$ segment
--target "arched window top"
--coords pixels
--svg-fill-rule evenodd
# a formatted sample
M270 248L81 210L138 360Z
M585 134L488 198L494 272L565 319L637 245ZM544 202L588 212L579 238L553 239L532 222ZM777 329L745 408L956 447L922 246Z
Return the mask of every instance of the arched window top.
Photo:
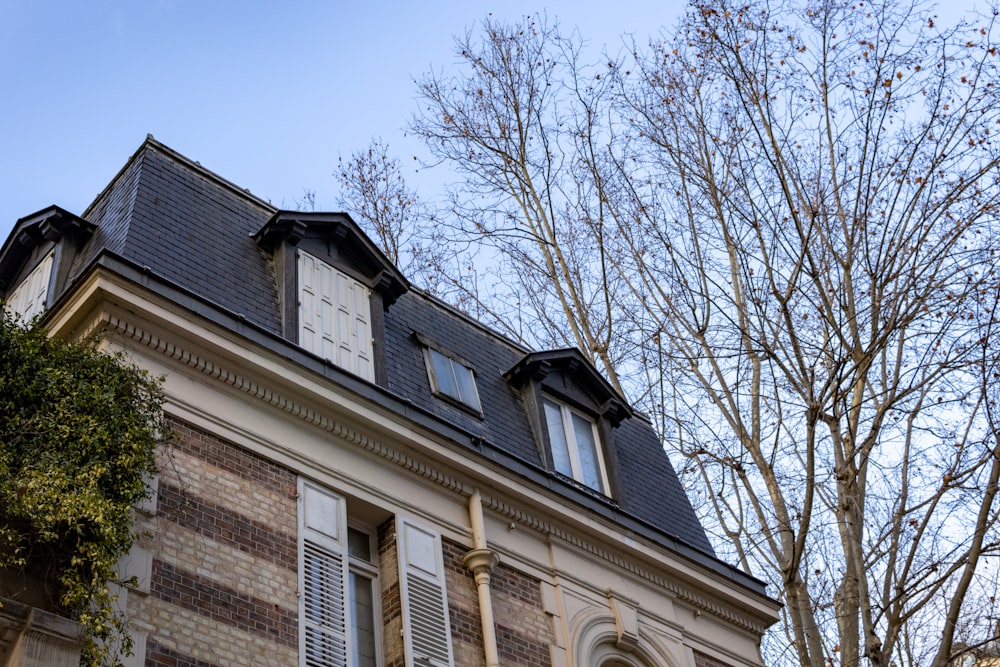
M630 654L617 648L612 644L606 643L596 647L590 657L586 664L591 664L600 667L662 667L666 667L666 663L653 662L642 658L634 653Z
M682 661L681 656L671 655L669 648L650 640L648 635L639 634L634 641L625 639L619 633L619 629L612 614L600 613L592 610L582 614L574 624L575 630L574 653L576 664L589 665L596 667L677 667Z

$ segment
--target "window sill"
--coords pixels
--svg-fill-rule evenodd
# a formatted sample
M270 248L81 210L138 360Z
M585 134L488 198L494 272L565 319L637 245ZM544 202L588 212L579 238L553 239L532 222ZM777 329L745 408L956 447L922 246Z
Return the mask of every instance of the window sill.
M548 472L558 480L600 501L613 505L617 507L618 503L614 498L597 489L591 487L571 477L557 471L551 470Z

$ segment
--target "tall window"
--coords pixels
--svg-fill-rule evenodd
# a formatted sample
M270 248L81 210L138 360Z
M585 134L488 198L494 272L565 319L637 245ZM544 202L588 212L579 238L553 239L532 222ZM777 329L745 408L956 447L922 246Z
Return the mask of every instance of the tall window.
M377 548L372 533L347 524L346 499L321 486L299 479L299 610L300 620L299 643L299 667L378 667L382 664L381 649ZM453 667L445 576L440 535L434 530L397 515L397 527L400 605L404 631L406 667Z
M353 667L376 667L379 663L379 645L377 628L381 625L376 621L379 615L378 599L376 551L373 547L372 534L353 527L348 527L349 576L351 612L351 628Z
M435 349L427 347L426 351L429 362L428 366L433 390L478 412L482 411L472 369L461 362L442 353Z
M588 417L564 404L545 397L543 400L545 416L554 468L559 472L591 488L604 493L609 490L595 422Z
M370 289L359 281L305 252L299 250L298 265L299 293L299 344L306 349L367 380L374 380L374 371L371 318Z

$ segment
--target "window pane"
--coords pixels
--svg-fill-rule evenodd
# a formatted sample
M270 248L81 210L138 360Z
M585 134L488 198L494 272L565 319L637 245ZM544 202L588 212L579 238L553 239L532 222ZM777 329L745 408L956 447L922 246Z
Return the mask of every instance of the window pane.
M359 559L372 564L371 549L371 540L369 535L363 531L348 527L348 549L350 557Z
M451 360L433 349L430 352L434 369L435 377L439 391L457 400L461 400L461 396L452 369L452 364Z
M453 362L453 366L461 395L460 399L465 404L478 410L480 409L480 404L478 398L473 374L472 370L457 362Z
M583 479L579 481L596 490L603 490L597 451L594 435L593 423L574 412L572 417L574 432Z
M562 474L572 477L572 473L565 430L562 419L562 412L560 406L550 401L544 400L544 409L549 435L554 468Z
M350 572L353 647L354 659L351 664L360 667L375 667L376 663L373 580L359 573Z

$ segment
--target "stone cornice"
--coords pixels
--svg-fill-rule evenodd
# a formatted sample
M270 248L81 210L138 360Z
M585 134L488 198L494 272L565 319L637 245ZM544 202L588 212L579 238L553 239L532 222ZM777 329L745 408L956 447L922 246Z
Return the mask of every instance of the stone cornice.
M492 497L484 497L484 505L499 514L524 526L555 538L644 580L668 591L676 598L699 610L709 613L734 624L743 629L758 634L763 633L768 626L754 620L731 607L717 603L685 587L611 551L597 547L592 543L574 534Z

